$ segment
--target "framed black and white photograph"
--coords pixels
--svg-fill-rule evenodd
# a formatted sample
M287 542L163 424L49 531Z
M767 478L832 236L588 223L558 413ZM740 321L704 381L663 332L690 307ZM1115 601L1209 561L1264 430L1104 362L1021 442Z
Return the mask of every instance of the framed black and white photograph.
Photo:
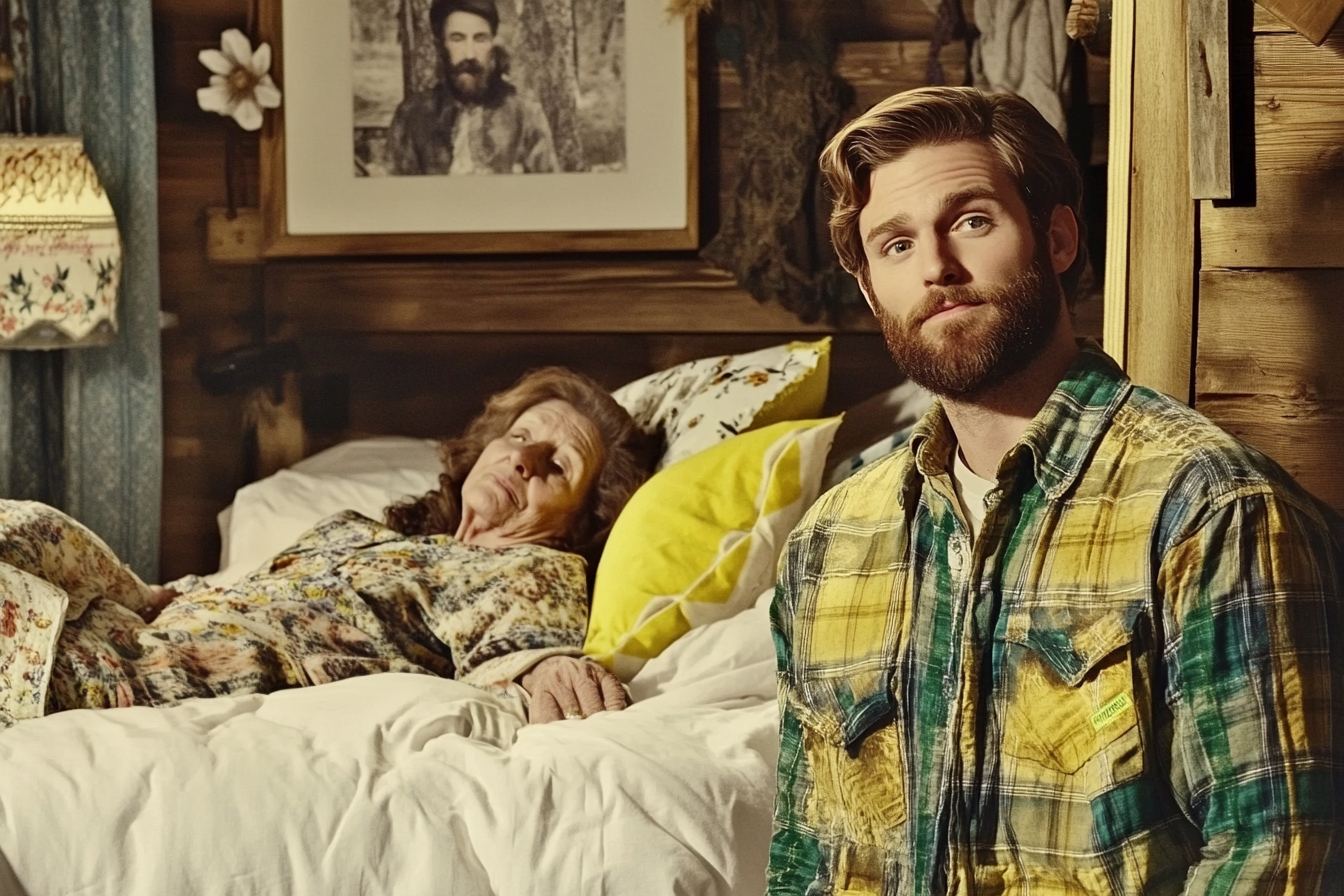
M269 118L262 139L262 202L267 256L465 252L525 252L695 248L698 244L695 22L669 16L663 4L620 0L263 0L263 38L272 43L285 104Z

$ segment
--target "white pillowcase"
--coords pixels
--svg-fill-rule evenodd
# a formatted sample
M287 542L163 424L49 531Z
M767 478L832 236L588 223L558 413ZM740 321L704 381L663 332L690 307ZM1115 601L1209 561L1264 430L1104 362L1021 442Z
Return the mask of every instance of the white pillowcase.
M441 469L435 440L385 437L341 443L237 491L233 504L218 515L222 541L220 571L206 578L214 585L230 584L260 566L323 518L347 508L379 520L385 507L407 496L418 496L436 487Z

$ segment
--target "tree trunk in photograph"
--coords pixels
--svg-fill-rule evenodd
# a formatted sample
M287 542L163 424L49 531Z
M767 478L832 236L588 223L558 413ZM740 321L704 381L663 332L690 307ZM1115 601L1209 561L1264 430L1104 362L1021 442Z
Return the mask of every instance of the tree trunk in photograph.
M525 88L530 88L547 116L560 169L566 171L581 171L587 167L579 129L578 108L577 41L573 0L522 0L519 18L521 37L517 47L509 48L516 62L519 79Z
M403 52L403 72L405 96L434 87L438 82L440 75L438 50L433 35L430 30L428 17L431 0L402 0L399 19L399 30Z

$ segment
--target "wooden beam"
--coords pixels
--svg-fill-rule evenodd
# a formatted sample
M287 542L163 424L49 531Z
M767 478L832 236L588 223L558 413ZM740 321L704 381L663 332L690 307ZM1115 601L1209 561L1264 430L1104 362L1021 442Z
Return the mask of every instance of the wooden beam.
M1255 38L1254 86L1256 187L1254 204L1218 207L1206 202L1200 212L1203 267L1336 267L1344 265L1344 214L1344 98L1344 31L1338 31L1320 48L1293 33L1263 34Z
M841 43L834 71L855 89L857 107L864 110L893 93L927 85L928 41L865 41ZM719 109L739 109L742 105L742 85L738 69L729 62L721 62L719 68ZM964 42L956 41L941 48L940 57L948 84L962 84L966 76L967 56Z
M1292 26L1258 3L1253 3L1253 33L1296 33Z
M1132 133L1134 96L1133 87L1135 0L1114 0L1113 6L1108 160L1106 259L1103 307L1103 346L1125 368L1128 363L1129 250L1130 234Z
M253 431L255 440L255 453L251 461L256 479L264 478L299 461L306 455L300 389L297 374L291 372L283 375L281 400L277 402L269 387L255 389L245 398L244 413L247 424Z
M1187 48L1187 80L1188 148L1191 197L1195 199L1228 199L1232 197L1229 17L1227 0L1187 0L1186 34Z
M1189 180L1185 75L1184 3L1176 0L1135 3L1132 117L1132 159L1126 170L1131 171L1128 259L1127 371L1135 381L1187 402L1191 397L1196 256L1196 205L1189 195Z
M694 260L566 260L518 259L505 264L481 261L332 263L272 263L266 267L265 292L270 331L290 326L302 332L353 331L372 333L801 333L833 332L827 324L805 324L776 303L759 303L737 285L731 275ZM875 321L865 312L843 329L860 332L876 331Z
M924 41L905 41L892 43L872 42L841 43L836 64L836 72L855 88L857 107L865 109L893 94L904 90L927 85L927 67L929 59L929 43ZM939 56L947 84L960 85L966 82L967 55L965 42L955 41L942 47Z
M1344 0L1257 0L1258 4L1319 46L1344 12Z
M847 2L831 4L832 26L839 40L869 39L900 40L930 40L936 28L937 17L922 0L911 2L892 2L888 0L847 0Z

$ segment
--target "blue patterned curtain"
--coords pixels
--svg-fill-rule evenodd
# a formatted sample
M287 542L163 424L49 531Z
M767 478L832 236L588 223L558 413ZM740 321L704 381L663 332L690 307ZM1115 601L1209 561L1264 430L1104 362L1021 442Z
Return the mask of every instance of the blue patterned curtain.
M8 408L0 407L0 494L52 502L93 529L144 578L157 581L160 523L162 448L158 254L156 123L154 98L151 0L7 0L29 22L35 132L80 134L114 206L124 246L118 337L110 347L58 351L0 352L0 399L9 398Z

